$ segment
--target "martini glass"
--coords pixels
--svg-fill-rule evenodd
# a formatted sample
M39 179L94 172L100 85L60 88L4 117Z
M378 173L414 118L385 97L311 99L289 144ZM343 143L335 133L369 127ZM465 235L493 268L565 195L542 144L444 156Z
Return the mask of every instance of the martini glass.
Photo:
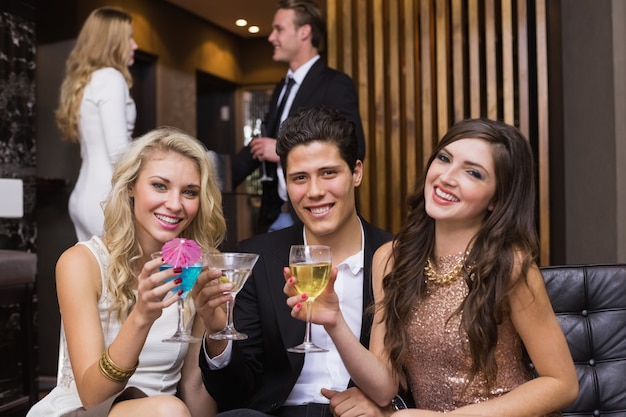
M248 338L247 334L236 331L233 321L233 310L236 296L243 286L250 275L259 255L247 253L211 253L206 255L207 264L211 268L221 270L222 274L220 278L220 282L225 283L232 283L233 287L229 292L232 297L232 301L227 301L226 308L227 318L225 327L221 331L209 335L209 338L217 340L243 340Z
M190 266L182 267L182 273L166 280L168 282L177 278L182 278L181 284L172 289L171 294L175 294L181 289L183 292L177 301L178 317L177 331L170 337L161 341L166 342L189 343L201 342L201 340L191 334L190 326L185 324L185 301L189 292L195 283L202 269L206 254L203 254L203 257L195 264ZM163 254L159 251L151 254L152 259L161 259ZM164 264L159 267L161 271L167 269L172 268L172 265ZM194 322L191 319L190 323Z
M300 353L327 352L327 350L314 344L311 339L311 326L312 310L315 299L324 289L329 281L332 261L331 256L331 249L329 246L317 245L292 245L290 250L289 261L290 271L296 280L294 285L296 290L301 294L307 294L306 305L306 328L304 340L301 344L287 349L288 352Z

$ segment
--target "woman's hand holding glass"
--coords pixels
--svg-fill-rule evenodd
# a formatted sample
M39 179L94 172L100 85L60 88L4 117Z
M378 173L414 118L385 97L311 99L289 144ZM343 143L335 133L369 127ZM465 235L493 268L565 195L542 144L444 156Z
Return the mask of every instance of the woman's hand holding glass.
M325 326L334 326L337 322L341 314L338 296L334 290L334 284L337 277L338 269L334 267L330 269L330 276L329 281L324 290L315 299L315 307L312 311L311 323ZM298 292L295 286L296 278L292 275L289 267L285 267L283 273L286 280L283 291L288 296L287 301L287 305L292 309L291 316L300 320L306 321L307 315L305 303L308 298L307 294L302 294Z
M168 284L174 281L175 285L172 289L172 294L177 302L178 316L178 322L177 329L173 335L167 339L163 339L163 342L194 343L202 340L191 334L191 330L194 320L194 316L185 313L193 310L186 311L185 306L185 301L186 297L194 287L196 282L202 271L207 269L205 261L206 254L201 254L200 259L194 264L189 266L175 267L164 262L162 251L151 253L151 258L162 261L158 269L162 271L171 269L176 278L172 279L173 277L166 278L165 283Z
M206 273L201 274L192 293L194 299L196 310L196 314L200 316L206 328L207 334L212 334L222 329L226 320L226 305L227 301L232 301L232 296L230 292L233 288L233 284L229 282L222 282L220 279L222 275L221 270L214 268L209 268Z
M181 284L182 278L171 279L182 272L172 268L160 271L159 268L164 262L160 259L154 259L145 263L138 276L138 291L137 300L133 310L138 312L147 322L152 323L161 316L163 309L169 307L177 301L178 297L168 296L174 288Z
M306 323L304 340L301 344L288 348L288 352L299 353L328 352L325 348L318 346L311 340L312 334L311 326L314 301L319 297L328 286L330 279L332 264L331 247L323 245L292 245L289 254L289 268L292 275L287 281L301 296L295 298L296 303L292 308L292 314L298 314L303 302L306 304ZM291 292L290 288L286 287L287 291Z
M259 258L259 254L228 252L216 253L207 255L207 262L210 267L221 270L222 274L220 281L224 283L230 282L233 286L230 291L231 299L227 299L226 306L226 323L224 328L217 332L208 334L210 338L216 340L243 340L248 338L247 334L237 331L234 324L233 317L233 309L235 302L236 296L243 287L250 276L254 266Z

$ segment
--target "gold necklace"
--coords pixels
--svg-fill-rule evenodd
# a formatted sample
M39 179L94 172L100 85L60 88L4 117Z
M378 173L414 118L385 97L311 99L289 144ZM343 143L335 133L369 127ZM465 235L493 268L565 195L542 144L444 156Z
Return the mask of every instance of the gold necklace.
M431 257L428 258L427 263L424 269L424 274L429 281L439 285L446 285L454 281L461 276L464 264L466 259L469 254L469 250L465 252L459 252L458 255L454 255L448 256L456 260L453 268L444 274L438 273L435 269L432 262ZM439 259L449 258L447 257L443 257ZM443 269L449 269L448 267Z

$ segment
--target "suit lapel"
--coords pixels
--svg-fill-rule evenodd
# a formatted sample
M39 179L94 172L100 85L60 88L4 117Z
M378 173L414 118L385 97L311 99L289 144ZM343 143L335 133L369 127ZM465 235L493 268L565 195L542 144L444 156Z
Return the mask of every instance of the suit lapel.
M296 110L302 107L305 107L313 101L309 98L317 92L323 69L326 67L321 57L312 65L299 88L289 110L289 114L291 114Z
M361 328L360 341L365 347L369 347L370 335L373 317L369 309L374 300L373 297L373 290L371 278L371 263L375 249L375 243L372 236L369 224L364 221L362 221L364 232L365 245L364 246L363 273L363 311Z
M288 113L292 114L295 110L305 106L311 102L310 97L316 93L323 71L326 66L321 57L313 64L307 73L301 85L300 85ZM287 79L283 78L277 85L273 92L270 102L270 108L266 116L265 122L266 126L265 132L275 132L277 120L276 113L280 94Z
M286 302L286 296L283 292L283 288L285 283L282 271L283 267L288 266L289 262L289 251L292 244L303 244L302 231L302 227L293 227L291 236L286 236L272 249L266 252L267 258L265 263L268 289L273 307L277 313L275 315L281 339L285 348L286 349L301 343L304 336L305 328L305 322L291 317L291 311ZM289 359L295 369L301 369L303 363L304 355L296 354L288 354Z
M268 113L266 114L265 121L264 132L267 136L271 132L276 132L276 127L277 119L276 114L278 103L278 99L285 83L285 77L280 82L275 88L273 92L272 97L270 101L270 107Z

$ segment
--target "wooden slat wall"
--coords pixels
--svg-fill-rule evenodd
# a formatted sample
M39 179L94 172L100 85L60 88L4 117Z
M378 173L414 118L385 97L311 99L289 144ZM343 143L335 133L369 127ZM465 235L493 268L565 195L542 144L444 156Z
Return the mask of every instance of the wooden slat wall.
M546 8L545 0L537 0L536 5L537 35L537 50L536 54L537 64L536 73L538 91L543 93L538 94L536 106L537 110L537 139L539 174L538 172L539 184L539 225L541 244L541 260L544 265L550 265L550 256L549 249L550 245L549 188L549 144L548 140L549 134L549 105L547 96L548 86L548 53L547 49Z
M435 144L452 123L465 118L486 117L517 125L529 139L538 155L539 199L539 231L542 245L541 264L549 264L548 167L548 128L546 24L545 0L327 0L328 22L328 64L351 75L357 85L367 144L364 182L358 194L360 212L376 225L394 232L398 231L406 214L405 201Z

